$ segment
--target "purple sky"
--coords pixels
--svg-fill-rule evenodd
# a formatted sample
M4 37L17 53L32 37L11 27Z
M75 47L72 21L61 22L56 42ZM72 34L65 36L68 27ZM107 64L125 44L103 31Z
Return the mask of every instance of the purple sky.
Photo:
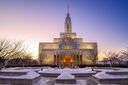
M64 25L66 14L66 7L68 1L70 5L70 14L72 21L72 28L73 32L77 32L77 37L82 37L85 42L97 42L100 53L100 58L104 52L109 51L122 51L122 49L128 46L128 1L126 0L73 0L69 1L63 0L0 0L0 38L5 38L15 40L13 39L20 40L24 40L25 44L29 45L28 50L28 51L33 52L37 57L38 53L38 46L39 42L52 42L54 38L59 37L60 32L64 32Z

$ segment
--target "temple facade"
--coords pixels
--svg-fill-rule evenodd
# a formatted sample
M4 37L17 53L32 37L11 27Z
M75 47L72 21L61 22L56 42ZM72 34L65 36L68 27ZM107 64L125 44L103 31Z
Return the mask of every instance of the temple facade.
M55 41L46 43L40 42L39 45L39 60L40 64L47 65L56 65L62 67L75 67L81 65L85 65L96 64L98 59L97 57L98 53L97 43L95 42L83 42L83 39L81 38L77 38L76 33L74 32L72 32L72 24L69 12L69 6L67 6L67 14L65 22L65 32L60 33L60 38L54 38L54 40Z

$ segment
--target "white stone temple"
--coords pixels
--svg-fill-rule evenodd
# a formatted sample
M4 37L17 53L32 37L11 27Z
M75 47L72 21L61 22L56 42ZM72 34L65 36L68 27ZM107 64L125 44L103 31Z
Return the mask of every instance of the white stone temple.
M97 62L98 57L97 59L98 52L97 43L95 42L83 42L83 39L81 38L77 38L77 36L75 32L72 32L72 24L69 12L69 4L67 7L67 16L65 22L65 32L61 32L60 34L60 38L54 38L54 41L52 42L46 43L40 42L39 45L39 60L40 64L47 65L55 65L63 67L73 67L81 65L85 65L96 64Z

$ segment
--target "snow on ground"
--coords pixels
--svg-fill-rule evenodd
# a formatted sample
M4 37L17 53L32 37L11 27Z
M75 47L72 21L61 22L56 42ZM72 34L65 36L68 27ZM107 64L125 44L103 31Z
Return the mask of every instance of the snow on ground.
M88 85L87 82L87 80L78 80L77 79L76 84L61 84L55 83L55 85Z
M10 78L15 79L24 79L22 78L28 79L32 79L37 77L41 75L37 73L36 72L31 70L32 69L26 69L18 70L14 70L18 67L14 68L12 68L2 69L0 72L0 73L4 72L5 74L7 72L8 73L18 73L16 74L21 73L26 73L19 76L18 74L17 76L15 75L13 76L13 74L12 75L12 76L5 75L0 75L0 78L7 78L12 79Z
M92 70L91 67L86 67L88 68L78 68L74 69L68 68L61 69L55 68L46 68L42 70L44 71L39 71L39 73L60 73L60 74L64 72L71 73L96 73L94 71L90 71Z
M52 81L52 78L44 78L42 77L39 81L34 84L35 85L48 85L48 82Z
M7 79L5 78L14 79L24 79L22 78L27 79L32 79L37 77L40 76L38 73L31 71L29 71L29 73L28 71L26 75L14 76L10 76L0 75L0 79L1 78Z
M70 78L68 77L73 78L67 74L74 73L93 73L95 71L101 71L101 72L96 74L95 76L96 76L102 79L107 78L128 78L128 75L116 75L106 74L106 72L128 72L128 68L112 68L114 67L110 68L94 68L94 71L92 71L92 67L80 68L72 69L74 68L70 69L72 68L66 68L62 69L58 68L44 67L17 67L13 68L6 68L1 70L0 72L4 71L5 72L27 72L27 75L22 75L18 77L19 76L10 76L10 78L24 78L22 77L27 78L33 78L35 76L39 76L39 74L35 72L39 71L37 72L50 73L58 73L62 74L61 78L66 78L66 77ZM45 77L41 77L41 79L36 83L33 85L54 85L55 81L56 78L48 77L50 78ZM90 85L88 84L87 83L87 79L84 79L84 81L81 77L80 79L77 79L77 84L75 85ZM7 76L1 75L0 76L0 77L4 77L7 78ZM43 71L41 71L41 68L43 68ZM9 79L9 76L8 77Z
M87 83L87 79L81 78L83 79L77 79L76 82L77 80L76 84L59 84L55 83L55 79L57 78L53 77L52 78L46 77L42 77L39 82L38 82L33 85L89 85ZM95 84L94 83L94 85L95 85Z
M65 72L63 73L56 78L58 79L75 79L75 77L69 73Z
M104 70L102 69L98 69L98 71L102 71L101 72L94 75L96 77L100 79L124 79L122 78L128 79L128 68L119 68L117 69L113 69L109 70L105 69ZM95 70L97 70L96 68Z

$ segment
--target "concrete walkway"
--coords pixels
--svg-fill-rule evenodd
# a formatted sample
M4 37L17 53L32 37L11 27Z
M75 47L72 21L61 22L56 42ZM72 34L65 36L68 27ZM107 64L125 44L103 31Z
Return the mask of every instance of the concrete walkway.
M76 78L77 84L69 84L69 85L98 85L94 81L91 80L91 77L79 77L79 78ZM55 85L55 79L56 79L56 77L41 77L41 79L36 83L34 85ZM62 84L56 84L56 85L62 85ZM63 84L63 85L65 85ZM66 84L67 85L67 84Z

